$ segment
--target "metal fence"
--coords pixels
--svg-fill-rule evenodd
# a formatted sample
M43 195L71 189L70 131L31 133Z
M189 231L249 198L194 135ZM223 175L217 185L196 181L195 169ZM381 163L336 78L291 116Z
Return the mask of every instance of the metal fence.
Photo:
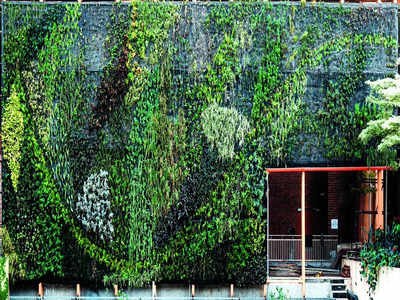
M270 261L301 261L301 235L269 235L269 251ZM337 235L312 235L311 247L306 247L306 261L328 261L331 257L331 251L337 251L338 237Z

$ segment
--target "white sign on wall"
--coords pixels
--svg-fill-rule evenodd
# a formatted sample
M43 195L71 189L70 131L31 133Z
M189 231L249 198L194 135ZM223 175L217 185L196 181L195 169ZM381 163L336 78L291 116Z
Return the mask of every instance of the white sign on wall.
M338 219L331 219L331 229L333 229L337 230L338 228Z

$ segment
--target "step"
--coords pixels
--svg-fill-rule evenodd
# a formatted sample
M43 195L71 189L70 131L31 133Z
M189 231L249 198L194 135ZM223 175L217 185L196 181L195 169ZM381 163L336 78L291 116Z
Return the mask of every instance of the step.
M345 285L333 285L331 286L332 290L333 291L345 291L346 287Z
M338 299L338 298L342 298L347 299L347 292L343 293L344 292L333 292L332 294L333 298Z
M344 284L344 279L332 279L330 280L331 284Z

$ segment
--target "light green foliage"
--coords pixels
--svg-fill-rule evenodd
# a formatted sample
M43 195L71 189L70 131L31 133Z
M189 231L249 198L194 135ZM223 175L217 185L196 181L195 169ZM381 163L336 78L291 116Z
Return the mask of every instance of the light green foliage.
M377 138L379 142L377 149L382 152L390 151L397 147L400 143L400 116L394 115L393 112L400 109L400 76L397 74L395 78L387 78L371 82L367 80L367 84L371 87L371 93L367 98L367 102L373 105L378 105L380 109L380 114L378 115L378 119L369 121L366 128L360 133L359 138L365 143Z
M47 141L49 136L49 126L48 117L51 113L52 106L50 102L45 100L45 92L46 94L44 83L41 79L42 77L39 71L38 62L32 62L28 70L22 72L22 80L25 85L26 99L29 106L32 111L32 120L35 125L36 130L38 135L40 139L39 141L43 147L47 147L49 143L44 143L44 141ZM50 151L46 148L45 151Z
M14 189L17 190L20 170L21 154L20 150L22 142L22 136L24 128L23 115L20 102L23 101L24 94L21 88L13 85L11 94L7 102L4 112L4 117L2 127L3 148L4 154L4 159L8 160L8 164L11 170L11 180L12 180Z
M144 89L147 82L148 74L148 70L145 68L137 68L135 72L134 78L133 76L132 79L132 84L129 89L125 98L124 97L126 106L127 105L131 105L137 103L139 100L141 96L140 96Z
M159 62L159 60L165 53L165 42L170 36L170 28L175 23L178 18L178 6L168 3L160 5L150 1L139 1L133 0L132 2L131 25L128 34L128 49L130 52L128 58L128 65L131 69L133 66L133 62L139 59L143 60L148 64L153 65ZM132 80L135 74L132 74L127 76Z
M0 231L0 236L2 240L3 255L8 258L8 273L11 280L16 281L17 279L21 279L25 277L25 272L22 264L19 258L14 245L13 245L10 237L6 228L3 226Z
M278 287L279 288L276 288L275 292L271 292L270 299L271 300L287 300L289 299L286 292L283 289Z
M9 299L9 294L8 296L9 290L9 265L8 258L6 257L0 257L0 298L1 300L5 300Z
M235 147L243 145L246 137L250 130L250 125L245 116L241 115L235 108L222 107L215 103L213 103L204 110L201 116L201 123L203 131L209 143L218 150L219 156L223 159L232 158L235 154Z
M109 196L110 198L110 192L107 179L108 173L107 171L102 170L97 174L93 174L89 176L83 187L83 194L78 194L78 200L75 205L75 207L78 217L86 230L89 232L93 232L98 235L101 240L111 241L114 229L111 221L114 214L111 212Z

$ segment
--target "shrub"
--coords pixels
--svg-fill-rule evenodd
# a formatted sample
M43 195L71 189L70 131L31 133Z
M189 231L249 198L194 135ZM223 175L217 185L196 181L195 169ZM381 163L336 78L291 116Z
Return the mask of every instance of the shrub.
M362 269L361 274L366 278L370 288L370 293L375 290L378 278L380 268L384 266L395 267L400 267L400 224L394 223L390 229L386 232L380 229L377 230L374 234L370 233L368 242L364 245L360 253Z
M224 159L231 158L235 155L235 146L239 145L240 146L244 143L246 135L250 132L250 125L245 116L241 115L235 108L220 107L215 103L213 103L201 114L201 123L203 131L207 139L211 146L217 148L220 158Z

